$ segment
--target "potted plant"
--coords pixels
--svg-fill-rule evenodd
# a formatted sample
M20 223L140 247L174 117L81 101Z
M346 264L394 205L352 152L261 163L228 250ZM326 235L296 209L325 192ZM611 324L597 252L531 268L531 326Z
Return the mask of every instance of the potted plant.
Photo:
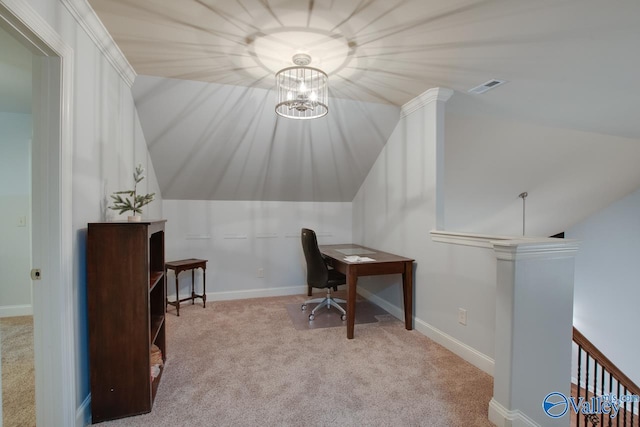
M132 215L127 217L129 222L136 222L141 220L142 209L141 208L154 200L155 193L140 195L137 194L137 184L145 178L144 173L145 169L143 168L142 164L138 164L133 174L134 182L134 186L133 190L127 190L115 192L111 196L114 202L113 206L108 207L111 209L119 211L119 215L131 210ZM130 196L128 197L123 197L123 195Z

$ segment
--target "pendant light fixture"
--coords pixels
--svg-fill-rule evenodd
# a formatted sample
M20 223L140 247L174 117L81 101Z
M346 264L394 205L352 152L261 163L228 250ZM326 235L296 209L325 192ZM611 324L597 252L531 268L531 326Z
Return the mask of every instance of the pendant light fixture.
M276 85L278 100L275 110L277 114L283 117L295 119L311 119L323 117L328 113L328 76L322 70L308 66L311 62L311 56L301 53L293 56L292 60L295 66L285 68L276 73Z

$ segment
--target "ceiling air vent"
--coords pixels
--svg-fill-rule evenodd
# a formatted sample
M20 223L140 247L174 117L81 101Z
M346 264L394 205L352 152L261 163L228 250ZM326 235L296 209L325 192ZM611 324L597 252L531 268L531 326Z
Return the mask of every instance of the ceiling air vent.
M507 82L503 80L493 79L491 80L486 82L481 85L478 86L473 88L468 91L469 93L480 94L506 83Z

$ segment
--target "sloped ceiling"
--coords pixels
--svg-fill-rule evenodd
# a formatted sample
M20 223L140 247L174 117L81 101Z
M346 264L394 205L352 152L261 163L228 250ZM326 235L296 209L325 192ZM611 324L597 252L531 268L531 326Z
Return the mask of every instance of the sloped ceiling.
M330 100L330 115L314 120L294 120L281 118L274 113L275 97L272 90L143 76L139 76L134 83L133 92L163 197L172 199L319 201L351 201L398 121L399 109L392 105L337 99Z
M547 0L525 1L501 0L234 0L88 0L138 74L133 93L164 198L282 200L351 200L399 117L399 107L431 87L447 87L456 90L458 109L561 127L640 140L640 122L637 118L640 88L637 84L640 4L637 0ZM293 53L310 53L314 65L330 74L330 114L321 120L298 122L275 118L273 88L275 71L290 65ZM494 78L505 79L508 83L483 95L468 95L468 89Z

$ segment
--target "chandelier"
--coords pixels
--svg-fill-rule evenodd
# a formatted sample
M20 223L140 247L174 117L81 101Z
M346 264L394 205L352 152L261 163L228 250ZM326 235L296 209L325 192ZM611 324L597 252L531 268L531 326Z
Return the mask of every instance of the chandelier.
M306 54L295 54L292 59L295 66L282 69L276 75L276 85L278 96L278 102L275 108L276 113L283 117L297 119L310 119L322 117L328 113L328 79L327 74L318 69L306 66L311 63L311 57Z

